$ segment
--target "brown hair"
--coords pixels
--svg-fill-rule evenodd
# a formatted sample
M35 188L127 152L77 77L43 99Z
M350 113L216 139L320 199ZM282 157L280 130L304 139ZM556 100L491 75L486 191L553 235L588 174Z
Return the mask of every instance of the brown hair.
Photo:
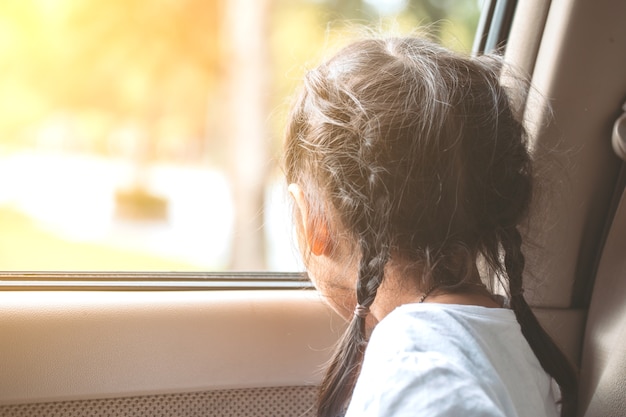
M454 292L467 284L478 259L484 259L507 290L511 305L524 335L546 372L555 378L562 391L562 416L575 416L577 383L576 372L540 325L524 299L522 276L525 264L518 227L529 209L533 180L525 130L510 105L512 90L507 90L500 84L501 60L490 56L468 57L447 50L427 40L413 37L356 41L306 75L303 89L294 106L288 123L284 158L287 181L305 185L313 200L324 201L338 217L336 221L357 245L360 254L356 292L358 304L368 307L373 303L389 259L396 254L422 265L421 288L436 287ZM366 343L365 320L355 315L338 347L321 387L317 415L327 417L340 415L352 395ZM323 206L311 210L324 211ZM314 217L325 213L310 213Z

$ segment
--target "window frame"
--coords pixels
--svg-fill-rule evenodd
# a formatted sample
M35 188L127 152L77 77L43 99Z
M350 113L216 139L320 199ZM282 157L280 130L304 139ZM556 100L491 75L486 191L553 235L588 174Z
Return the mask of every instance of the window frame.
M107 271L79 272L70 271L64 272L56 272L38 271L26 272L0 271L0 291L235 291L258 290L313 290L314 286L305 272L162 272L158 271L134 272L111 272Z

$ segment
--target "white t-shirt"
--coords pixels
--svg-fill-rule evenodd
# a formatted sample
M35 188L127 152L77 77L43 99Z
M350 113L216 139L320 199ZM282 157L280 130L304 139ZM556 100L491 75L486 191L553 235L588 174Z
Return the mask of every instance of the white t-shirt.
M551 377L545 373L524 337L512 309L473 306L425 303L403 305L392 312L377 325L372 334L366 351L362 369L345 417L463 416L558 417L557 398Z

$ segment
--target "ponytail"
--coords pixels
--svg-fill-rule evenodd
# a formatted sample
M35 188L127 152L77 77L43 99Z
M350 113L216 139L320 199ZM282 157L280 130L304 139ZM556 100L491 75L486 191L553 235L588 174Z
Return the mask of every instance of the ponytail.
M574 368L552 339L542 327L524 297L523 292L522 274L524 269L525 260L521 250L522 239L518 229L513 226L506 230L502 239L502 244L505 251L504 263L509 280L509 288L512 308L520 325L523 334L544 370L555 379L561 390L561 417L575 417L577 408L578 377Z

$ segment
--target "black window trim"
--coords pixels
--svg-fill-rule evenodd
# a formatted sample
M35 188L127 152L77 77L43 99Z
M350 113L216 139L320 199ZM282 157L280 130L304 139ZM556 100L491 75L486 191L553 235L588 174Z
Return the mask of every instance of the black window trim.
M477 55L495 52L503 53L510 31L517 4L517 0L486 0L483 6L479 20L472 50L473 55Z

